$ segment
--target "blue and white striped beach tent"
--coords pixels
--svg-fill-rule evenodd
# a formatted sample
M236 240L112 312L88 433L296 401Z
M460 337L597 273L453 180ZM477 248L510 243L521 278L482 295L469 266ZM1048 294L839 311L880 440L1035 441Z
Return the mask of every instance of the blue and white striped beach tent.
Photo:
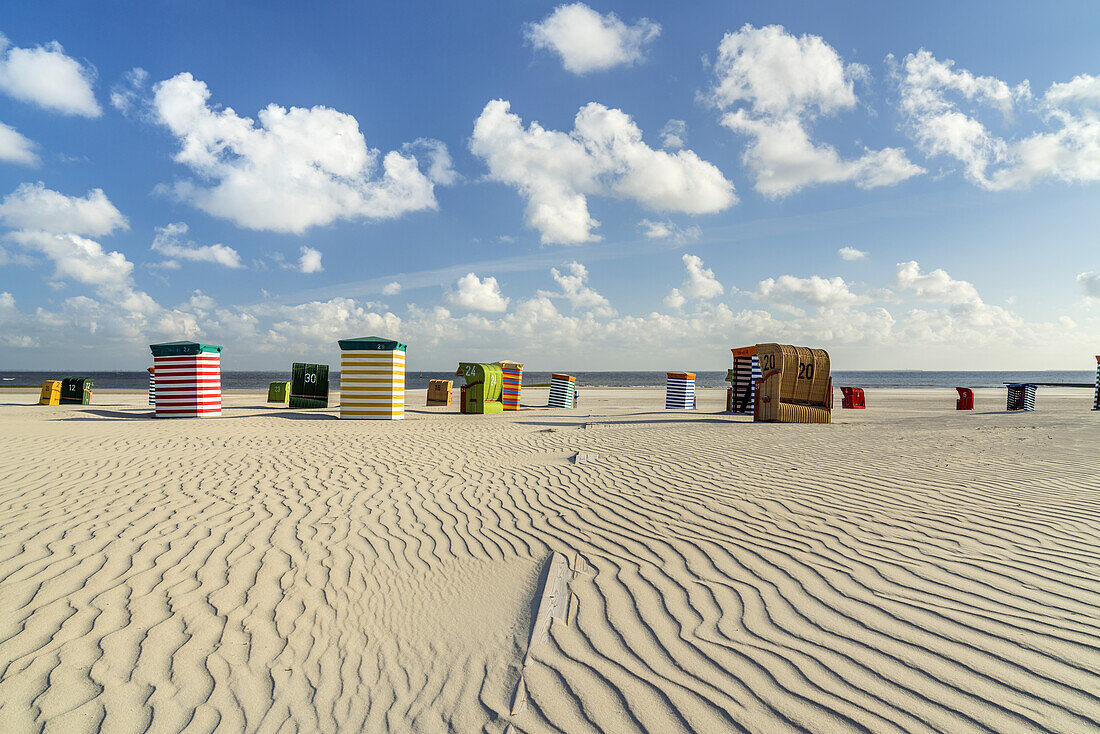
M681 372L668 372L666 384L666 400L665 409L695 409L695 373Z
M1035 397L1037 386L1033 384L1009 384L1007 387L1007 411L1034 411L1035 407Z
M1097 374L1095 391L1094 404L1093 410L1100 410L1100 355L1096 355L1097 365Z
M734 365L729 375L730 387L730 398L728 408L731 412L741 414L753 414L754 410L755 389L756 381L762 378L759 360L755 346L731 349Z
M548 402L548 407L553 408L574 408L575 384L575 377L570 375L554 373L552 376Z

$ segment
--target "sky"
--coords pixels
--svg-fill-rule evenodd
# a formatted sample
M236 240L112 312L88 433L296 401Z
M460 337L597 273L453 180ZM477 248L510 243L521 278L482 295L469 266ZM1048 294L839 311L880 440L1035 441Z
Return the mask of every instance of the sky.
M198 3L16 3L0 16L0 369L138 370L150 363L149 343L186 339L222 345L224 369L281 370L294 361L336 363L339 338L377 335L406 342L410 369L443 371L462 361L518 360L534 370L722 370L730 364L729 347L772 341L827 348L836 369L1091 369L1100 347L1100 60L1095 50L1100 4L981 3L657 2Z

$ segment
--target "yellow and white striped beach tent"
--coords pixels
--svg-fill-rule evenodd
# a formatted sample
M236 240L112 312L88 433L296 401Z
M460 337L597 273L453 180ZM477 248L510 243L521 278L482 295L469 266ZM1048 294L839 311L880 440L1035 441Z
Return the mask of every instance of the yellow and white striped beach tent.
M399 420L404 418L405 359L406 344L380 337L362 337L339 340L341 353L340 388L340 419L352 419Z

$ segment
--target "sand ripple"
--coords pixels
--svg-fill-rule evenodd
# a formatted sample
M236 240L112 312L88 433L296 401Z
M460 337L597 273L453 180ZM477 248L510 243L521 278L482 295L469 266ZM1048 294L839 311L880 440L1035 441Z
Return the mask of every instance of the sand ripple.
M1100 421L1057 413L930 420L886 411L833 426L759 426L640 410L603 410L596 408L475 418L412 411L404 423L294 420L231 404L219 420L155 422L100 415L79 406L61 412L0 406L0 731L504 731L771 731L1100 731ZM525 672L530 705L514 718L509 711L547 558L554 551L583 556L592 569L573 580L576 620L555 626ZM573 464L576 452L597 454L595 461Z

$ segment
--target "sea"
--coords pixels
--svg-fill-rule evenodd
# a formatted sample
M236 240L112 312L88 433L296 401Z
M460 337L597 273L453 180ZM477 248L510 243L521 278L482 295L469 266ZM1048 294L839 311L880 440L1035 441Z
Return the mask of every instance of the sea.
M1096 373L1091 371L833 371L835 386L856 386L866 388L906 388L1001 387L1007 383L1041 383L1074 384L1092 387L1096 381ZM572 372L579 387L665 387L665 372L649 371L609 372ZM222 390L266 390L270 382L290 380L290 372L222 371ZM81 372L79 376L92 378L95 388L146 390L149 378L146 371ZM0 386L30 385L39 386L46 380L70 376L69 372L0 370ZM453 379L460 385L453 372L410 371L406 375L406 389L424 389L430 379ZM726 387L725 371L697 372L697 387L715 388ZM528 386L550 383L551 372L524 372L523 383ZM335 371L330 375L330 388L339 389L339 373Z

